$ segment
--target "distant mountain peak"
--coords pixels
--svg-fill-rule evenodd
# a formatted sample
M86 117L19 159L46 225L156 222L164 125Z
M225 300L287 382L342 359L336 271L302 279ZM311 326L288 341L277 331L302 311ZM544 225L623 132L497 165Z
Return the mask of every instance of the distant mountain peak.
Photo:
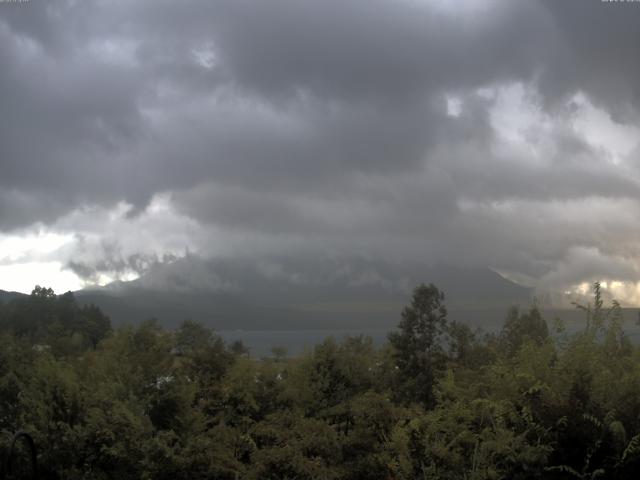
M400 264L361 258L309 258L302 261L278 257L258 260L242 259L203 260L192 255L166 264L157 265L138 279L128 282L115 282L102 288L76 292L79 297L98 304L118 322L118 317L130 320L154 317L174 323L186 318L221 324L232 323L247 328L259 321L261 326L272 325L305 326L373 321L393 323L401 308L409 301L412 289L420 283L433 283L445 293L445 303L452 308L506 308L513 304L527 304L531 296L531 290L516 284L487 268L467 268L411 263Z

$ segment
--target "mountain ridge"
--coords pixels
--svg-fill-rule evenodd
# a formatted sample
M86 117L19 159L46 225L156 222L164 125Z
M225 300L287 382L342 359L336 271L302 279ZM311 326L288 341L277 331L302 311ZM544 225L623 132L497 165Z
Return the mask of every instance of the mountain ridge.
M396 323L402 309L410 300L412 289L420 283L433 283L445 293L445 302L452 314L468 310L499 311L502 319L510 304L528 305L532 293L531 289L515 284L489 269L467 269L419 264L395 264L359 259L311 259L301 264L273 258L267 262L225 260L205 261L195 258L185 258L172 263L155 266L146 274L131 282L117 282L98 289L89 289L76 292L80 301L99 305L117 324L154 317L170 327L189 317L218 329L239 328L247 329L370 328L388 328Z
M174 327L187 318L198 321L217 330L232 329L260 330L289 329L346 329L391 328L396 325L403 307L409 303L413 288L420 283L434 283L444 294L450 318L473 323L502 320L510 305L529 306L532 290L514 283L488 268L465 268L415 263L397 264L358 258L327 258L293 262L283 258L272 258L266 261L257 261L232 259L207 261L191 256L169 263L155 265L139 278L128 282L117 281L102 287L84 289L74 292L80 304L96 304L111 318L114 325L135 324L154 317L165 326ZM21 293L0 293L0 299L17 298Z

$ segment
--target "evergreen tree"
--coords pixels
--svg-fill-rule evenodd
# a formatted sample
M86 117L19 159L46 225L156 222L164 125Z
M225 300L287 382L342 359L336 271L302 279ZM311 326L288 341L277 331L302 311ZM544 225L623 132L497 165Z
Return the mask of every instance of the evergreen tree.
M415 288L410 305L404 308L401 321L396 332L392 332L389 336L390 342L395 349L394 356L399 372L402 384L402 388L407 400L420 402L430 408L434 405L433 385L438 375L444 367L445 357L443 345L447 322L446 317L447 313L444 303L444 294L432 284L427 285L422 284Z

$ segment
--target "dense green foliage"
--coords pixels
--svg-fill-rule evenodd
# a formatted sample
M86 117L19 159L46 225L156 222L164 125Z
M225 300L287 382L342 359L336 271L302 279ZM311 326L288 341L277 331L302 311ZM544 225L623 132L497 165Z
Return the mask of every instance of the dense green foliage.
M38 444L43 478L78 479L434 479L633 478L640 467L640 349L625 340L618 304L605 310L597 284L593 305L585 308L585 329L569 338L559 327L551 335L536 306L525 312L511 310L499 335L484 335L447 320L443 295L433 286L420 285L403 313L397 331L390 334L389 343L377 349L368 337L349 337L339 342L330 338L300 357L287 358L284 349L274 349L273 358L251 359L242 345L226 345L214 332L187 320L175 331L164 330L154 320L112 331L107 318L95 307L79 307L71 294L56 297L51 290L37 288L30 297L0 306L0 429L30 431Z

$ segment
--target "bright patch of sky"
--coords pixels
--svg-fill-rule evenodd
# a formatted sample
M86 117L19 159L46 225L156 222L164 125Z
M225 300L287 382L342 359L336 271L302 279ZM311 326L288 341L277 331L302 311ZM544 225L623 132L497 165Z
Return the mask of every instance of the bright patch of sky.
M418 4L426 4L430 7L435 7L434 10L444 14L454 16L458 18L463 17L477 18L478 15L486 13L500 4L495 0L458 0L454 1L450 0L411 0Z
M36 285L45 286L52 289L58 294L81 289L84 285L80 278L72 272L65 269L62 263L54 261L52 262L31 262L0 265L0 290L15 291L25 293L30 293Z
M193 54L195 57L198 64L207 69L211 69L215 66L216 62L216 56L214 48L212 43L206 43L193 50Z
M494 102L490 112L490 122L496 133L495 150L500 155L522 158L523 156L529 160L545 163L550 159L554 147L551 141L551 132L556 126L550 116L541 109L536 91L521 83L516 83L497 87L493 89L482 89L478 91L479 95Z
M99 58L106 63L131 67L137 65L136 51L138 47L138 43L127 39L117 38L110 38L106 39L101 39L90 42L86 47L88 55Z
M65 245L73 241L73 234L63 234L42 231L23 235L19 234L11 235L6 234L0 235L0 264L19 263L27 260L41 259L49 257Z
M446 107L447 115L453 117L457 117L461 114L462 108L462 100L458 97L450 95L446 95Z
M116 280L130 281L137 278L140 272L133 268L121 267L127 260L142 251L149 255L149 259L138 260L135 266L141 266L167 255L181 256L185 254L185 249L197 250L199 246L189 238L203 236L194 234L194 230L199 228L195 222L176 213L171 206L169 196L159 195L154 198L147 209L139 215L129 218L132 206L122 202L111 208L83 208L73 211L50 227L41 227L37 233L17 233L0 235L0 289L30 293L35 285L50 287L59 293L91 286L105 285ZM120 267L98 273L90 279L84 281L69 268L69 261L93 263L107 251L111 262Z
M622 281L610 280L600 282L602 292L606 295L605 304L605 308L610 307L609 298L614 299L620 302L622 307L629 306L636 306L640 304L640 282ZM587 302L593 302L592 298L594 284L587 282L574 285L564 291L565 298L565 302L561 303L555 303L569 307L572 300L586 305Z
M74 235L42 231L25 235L16 234L12 235L0 235L0 289L4 290L30 293L36 285L48 286L58 292L81 289L84 284L77 275L65 269L62 261L58 258L63 250L74 242Z
M589 99L582 93L578 93L571 100L569 105L575 109L573 117L573 127L591 146L602 149L611 156L612 163L618 164L638 146L640 135L640 128L634 125L625 124L614 122L609 113L594 106Z

